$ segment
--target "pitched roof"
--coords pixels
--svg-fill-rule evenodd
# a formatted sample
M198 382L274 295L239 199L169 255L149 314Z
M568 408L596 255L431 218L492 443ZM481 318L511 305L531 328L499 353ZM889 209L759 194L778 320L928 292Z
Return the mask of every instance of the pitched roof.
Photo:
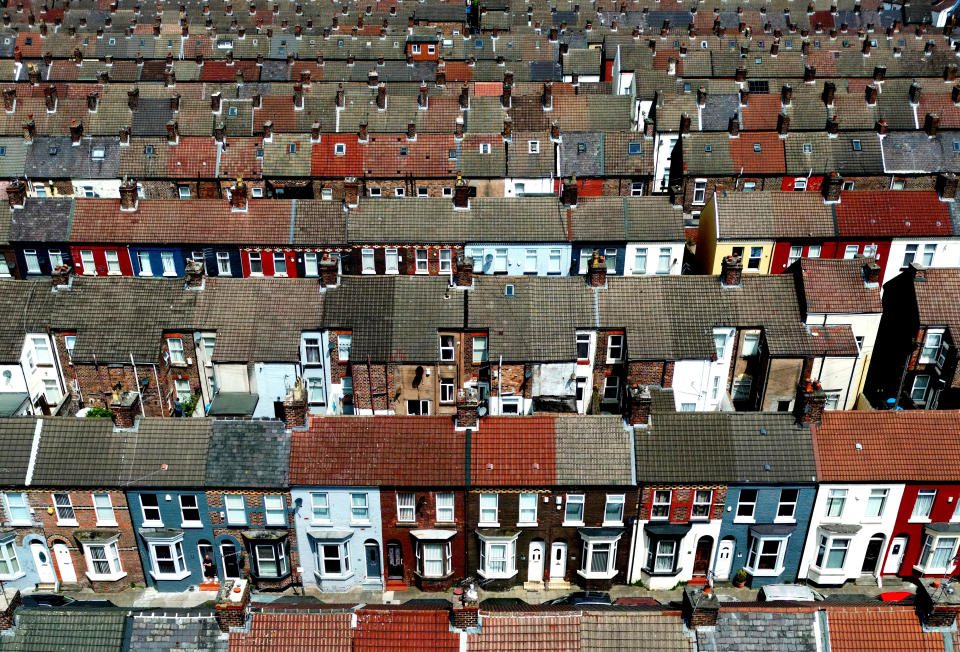
M351 627L352 614L347 612L327 610L316 612L300 612L288 613L256 612L251 614L249 632L234 631L229 636L229 652L266 652L272 650L315 650L319 652L348 652L353 649L352 644L354 631Z
M471 437L471 484L480 486L501 485L554 485L556 477L555 461L557 444L554 432L555 419L551 417L534 416L525 418L503 417L488 417L483 419L482 426Z
M822 423L811 427L818 474L821 481L862 481L875 480L898 481L947 481L960 479L960 472L956 471L960 462L960 412L943 410L881 411L862 412L826 411ZM924 445L916 446L918 434L923 437Z
M619 650L642 650L646 652L692 652L695 648L693 638L685 629L682 618L678 612L641 611L585 611L580 618L580 639L581 649L601 652Z
M882 313L881 290L878 283L871 287L865 282L863 268L868 259L819 259L805 258L796 262L792 270L797 283L797 294L804 307L806 313Z
M0 439L4 444L4 461L0 469L0 482L7 485L21 485L25 483L32 450L32 445L36 429L37 419L15 417L0 419Z
M808 611L798 611L768 608L761 610L745 610L721 609L718 616L716 628L699 628L696 633L699 651L704 652L724 652L730 650L742 650L754 646L767 652L815 652L820 649L815 622L817 615Z
M825 204L817 193L776 192L731 193L718 193L715 198L718 217L718 230L720 239L756 239L760 238L777 239L794 237L805 238L809 237L826 238L835 236L833 213L830 206Z
M359 652L365 651L376 652L391 650L398 652L436 652L443 651L456 652L459 648L459 633L451 631L449 609L397 609L387 605L381 606L371 606L357 610L357 625L354 634L354 651Z
M111 652L122 649L127 617L126 611L122 609L75 609L58 608L54 609L19 609L16 614L15 627L10 638L5 638L2 644L4 650L19 652L67 650L86 650L102 652Z
M843 193L840 203L834 205L838 228L838 235L842 237L884 237L901 238L923 236L952 236L953 232L948 208L933 191L905 191L899 192L877 191Z
M494 611L482 613L482 626L480 632L469 636L466 650L480 652L531 652L548 649L557 652L579 652L581 648L581 612L577 611L532 613L528 612L511 613Z
M913 281L919 319L921 324L932 325L943 325L949 327L955 339L960 333L960 303L956 299L960 294L960 269L954 268L927 268L921 275L915 275Z
M213 652L226 652L228 648L228 636L221 631L212 611L179 613L175 611L151 610L131 613L130 642L130 649L147 652L168 652L175 649L201 649Z
M612 486L633 484L631 456L631 434L624 428L622 417L616 416L563 416L555 419L556 443L556 484L561 485L607 485Z
M344 486L364 485L383 486L459 486L465 485L465 433L455 431L451 417L313 417L308 431L293 431L290 460L290 483L294 485L321 485Z
M66 198L44 199L28 198L22 209L10 210L10 230L9 237L11 242L32 242L36 241L65 242L69 240L71 231L74 204L72 199Z
M288 486L290 435L281 420L262 420L254 421L232 420L213 420L206 470L206 486L229 487L282 488Z
M953 632L926 630L913 608L881 605L848 607L838 606L826 609L831 652L870 652L877 650L892 652L934 652L953 649L953 645L947 645L948 639L952 644Z

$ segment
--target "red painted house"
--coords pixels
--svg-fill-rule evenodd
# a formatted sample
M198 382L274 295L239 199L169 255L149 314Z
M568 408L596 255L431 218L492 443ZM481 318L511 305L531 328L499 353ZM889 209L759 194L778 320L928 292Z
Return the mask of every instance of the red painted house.
M108 246L71 245L71 253L74 264L74 272L78 275L113 276L132 276L133 272L129 253L126 247Z
M960 541L960 487L956 473L943 473L943 480L933 480L929 482L908 483L905 487L884 570L884 574L895 574L901 577L935 576L959 576L956 558ZM898 545L902 546L902 552L898 553L893 549ZM951 413L951 418L957 420L958 414ZM902 554L898 564L895 559L898 554ZM951 457L956 458L956 452Z
M436 36L420 35L412 35L407 37L406 46L406 54L411 56L414 61L436 61L439 57L439 40Z
M297 256L294 250L284 248L250 247L241 249L241 261L244 277L257 276L275 276L297 278Z

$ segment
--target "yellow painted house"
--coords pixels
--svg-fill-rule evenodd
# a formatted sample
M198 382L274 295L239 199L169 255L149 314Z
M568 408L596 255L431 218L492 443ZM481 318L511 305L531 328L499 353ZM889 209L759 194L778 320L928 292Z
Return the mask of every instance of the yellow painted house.
M769 202L762 201L768 197L768 193L731 193L725 197L716 192L701 212L695 257L703 274L721 274L721 260L730 255L736 255L741 258L744 272L769 274L775 240L762 238L763 230L758 230L756 217L759 212L766 210L772 220Z

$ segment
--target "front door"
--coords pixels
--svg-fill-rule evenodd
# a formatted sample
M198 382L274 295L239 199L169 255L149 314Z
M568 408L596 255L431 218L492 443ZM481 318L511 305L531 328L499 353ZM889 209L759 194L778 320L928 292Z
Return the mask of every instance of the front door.
M717 558L715 566L715 578L718 580L725 580L729 579L734 549L734 542L731 538L721 541L718 547Z
M550 579L555 580L563 580L565 575L566 568L567 544L561 541L557 541L552 544L551 548Z
M226 542L221 544L221 554L223 566L224 577L228 579L236 579L241 577L240 560L237 552L236 547L233 543Z
M706 577L710 562L713 546L713 537L705 536L699 539L696 547L693 571L693 576Z
M885 538L883 535L877 534L872 537L867 546L861 571L861 574L868 575L872 575L876 571Z
M883 572L889 574L898 574L904 555L907 543L907 536L897 536L891 542L884 566Z
M50 558L49 552L43 544L39 542L31 542L30 548L34 562L38 573L39 583L48 584L57 584L57 577Z
M53 550L59 572L60 578L62 583L77 583L77 577L72 558L69 550L65 544L61 543L57 543L53 545Z
M531 541L528 554L528 582L543 582L545 542L541 541Z
M380 580L381 571L379 549L379 545L375 542L369 542L365 544L366 572L366 578Z
M388 542L386 547L387 555L387 578L391 580L398 580L402 581L404 577L402 551L401 545L396 542Z

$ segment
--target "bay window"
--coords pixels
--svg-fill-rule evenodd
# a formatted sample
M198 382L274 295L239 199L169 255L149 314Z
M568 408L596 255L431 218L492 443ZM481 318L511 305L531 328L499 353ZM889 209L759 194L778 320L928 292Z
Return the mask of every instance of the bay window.
M516 543L519 533L513 536L490 536L478 535L480 542L480 567L477 572L484 578L510 578L516 574Z
M750 541L748 559L744 568L753 575L774 576L783 572L783 559L788 537L771 537L752 534Z
M417 571L423 578L442 578L452 573L452 565L451 544L448 540L444 542L430 541L428 542L418 542L416 546L417 560Z
M674 539L657 539L651 538L648 549L646 571L653 574L674 574L677 564L677 553L679 546L678 540Z
M349 545L349 541L334 543L317 543L315 550L315 567L321 579L327 579L336 578L341 579L349 576L351 571Z
M21 567L17 556L13 537L0 544L0 578L10 580L22 576Z
M185 565L182 541L182 535L176 539L153 540L149 542L149 554L151 562L151 575L157 580L173 580L184 579L190 574Z
M844 566L845 561L850 542L850 538L839 538L831 537L825 534L820 534L818 542L818 550L815 565L821 569L834 570L842 570Z
M927 527L927 533L919 560L915 568L922 573L939 574L951 573L955 566L955 560L957 545L959 538L955 536L943 536L944 534Z
M608 528L586 528L579 531L583 542L581 553L581 566L577 573L586 578L599 579L611 579L617 574L616 563L617 545L621 534L612 535L607 534L612 531Z
M519 507L518 526L524 525L534 527L538 524L537 516L538 502L538 495L533 493L523 493L519 495Z
M244 534L252 562L251 572L258 578L282 578L289 574L289 565L286 547L286 537L274 538L249 538Z
M87 568L87 577L92 580L114 581L126 575L121 564L117 542L119 534L106 540L91 542L81 541Z

